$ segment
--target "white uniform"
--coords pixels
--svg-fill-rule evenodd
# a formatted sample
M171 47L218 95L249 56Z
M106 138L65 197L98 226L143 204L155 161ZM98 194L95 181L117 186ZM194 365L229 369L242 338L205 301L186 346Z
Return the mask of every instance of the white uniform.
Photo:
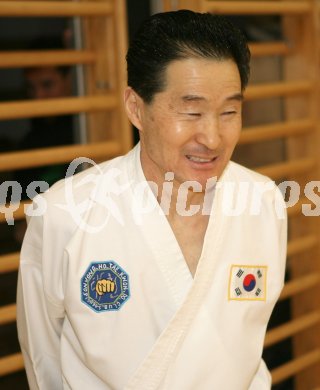
M271 312L283 286L286 244L286 220L277 217L276 201L278 192L275 187L263 194L260 213L256 216L248 207L238 215L228 217L221 206L226 195L217 187L201 256L195 277L191 275L172 231L158 204L154 204L147 213L138 216L134 200L138 191L137 183L145 181L141 167L139 145L127 155L100 165L101 171L112 173L113 180L112 191L105 195L106 183L110 185L110 175L94 175L96 168L85 171L73 178L58 183L44 195L48 208L44 216L31 218L22 249L18 289L18 330L29 382L31 389L55 390L62 389L190 390L262 390L270 388L270 376L261 358L266 327ZM236 164L230 162L219 183L261 182L266 183L268 179ZM76 204L82 203L82 225L64 206L71 182Z

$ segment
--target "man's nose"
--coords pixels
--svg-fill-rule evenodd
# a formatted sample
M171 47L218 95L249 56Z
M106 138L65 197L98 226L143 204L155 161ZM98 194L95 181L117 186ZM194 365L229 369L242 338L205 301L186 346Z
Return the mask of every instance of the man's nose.
M206 119L198 130L196 134L196 140L198 143L203 145L212 150L218 148L221 142L221 138L219 126L219 122L217 118L212 117Z

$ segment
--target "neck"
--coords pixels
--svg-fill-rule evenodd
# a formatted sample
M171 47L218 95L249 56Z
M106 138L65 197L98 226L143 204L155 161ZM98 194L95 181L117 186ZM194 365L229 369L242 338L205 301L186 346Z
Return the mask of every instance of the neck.
M161 173L157 171L154 171L150 165L145 163L143 153L141 153L141 163L143 171L147 181L150 181L156 184L157 191L155 194L157 200L165 215L175 218L179 216L207 215L210 213L214 192L214 187L215 181L209 181L204 189L199 183L189 187L185 184L175 179L173 172Z
M163 181L159 187L159 191L157 199L165 214L172 218L175 218L179 216L193 216L206 215L210 211L213 199L214 192L212 188L207 191L195 192L193 188L187 188L186 186L182 186L175 182L169 182Z

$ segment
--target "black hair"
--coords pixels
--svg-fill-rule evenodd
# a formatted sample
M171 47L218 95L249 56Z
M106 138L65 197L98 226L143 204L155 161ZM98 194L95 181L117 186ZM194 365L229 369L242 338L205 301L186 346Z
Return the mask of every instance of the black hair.
M155 14L145 21L140 27L132 41L126 56L128 77L128 85L133 88L146 103L151 103L154 95L164 90L165 86L165 72L168 65L175 60L191 58L201 58L219 60L232 59L237 65L240 75L242 91L247 86L250 72L250 52L244 34L224 16L207 13L198 13L188 10L175 11Z

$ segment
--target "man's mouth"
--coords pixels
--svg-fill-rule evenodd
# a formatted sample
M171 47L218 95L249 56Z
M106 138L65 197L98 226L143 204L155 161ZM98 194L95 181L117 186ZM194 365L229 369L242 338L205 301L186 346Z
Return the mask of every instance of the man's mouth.
M198 163L207 163L212 162L218 157L207 158L195 156L190 155L186 155L186 156L188 159L188 160Z

